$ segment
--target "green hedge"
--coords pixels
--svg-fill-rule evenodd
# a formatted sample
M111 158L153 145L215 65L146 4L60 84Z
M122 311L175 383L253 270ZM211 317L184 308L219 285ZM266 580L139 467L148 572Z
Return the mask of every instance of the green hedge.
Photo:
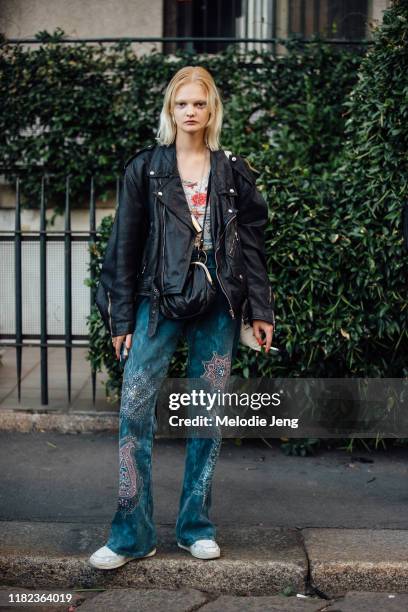
M37 37L43 41L38 48L27 49L17 45L3 45L0 60L0 153L8 178L15 179L14 167L19 164L29 169L22 184L25 207L39 207L39 175L45 167L52 176L48 190L49 200L55 202L57 211L63 210L66 173L71 175L72 202L80 204L88 200L87 180L91 174L97 176L98 196L107 196L115 186L115 178L122 173L123 162L140 147L154 140L165 87L176 70L185 64L200 63L214 74L225 101L226 117L223 134L223 145L247 154L256 152L262 142L268 142L268 129L277 131L277 146L281 149L283 162L290 168L295 164L319 166L330 162L341 142L344 122L338 121L341 103L355 81L359 59L355 54L339 52L323 45L310 46L302 53L302 47L294 42L289 45L290 53L287 57L273 58L267 53L240 54L232 46L223 53L213 56L193 56L180 52L173 58L154 52L138 58L126 43L111 46L79 44L69 46L58 42L65 33L58 31L52 35L42 34ZM262 111L264 116L251 123L255 111Z

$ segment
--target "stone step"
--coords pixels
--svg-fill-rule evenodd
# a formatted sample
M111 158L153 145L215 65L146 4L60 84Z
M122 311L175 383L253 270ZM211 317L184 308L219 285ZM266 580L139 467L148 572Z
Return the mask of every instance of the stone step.
M175 589L193 589L210 593L239 596L262 596L286 593L305 594L316 593L324 598L340 597L349 591L389 592L396 594L408 593L408 532L403 530L325 529L297 529L254 527L223 527L217 537L222 553L221 559L207 561L195 559L187 552L177 547L174 536L174 527L158 526L158 553L154 557L131 561L121 568L109 571L97 570L88 564L90 554L107 542L108 528L84 523L56 523L1 521L0 526L0 583L38 589L100 588Z
M216 560L203 561L192 557L189 552L179 548L174 539L174 529L169 527L159 527L157 553L154 557L131 561L119 569L107 571L97 570L88 564L89 555L105 543L108 533L106 528L87 524L4 522L0 522L0 584L23 586L27 588L110 588L114 587L161 588L190 588L212 592L241 595L275 594L289 588L296 592L304 592L308 569L307 561L300 534L296 529L224 528L217 539L222 550L222 557Z

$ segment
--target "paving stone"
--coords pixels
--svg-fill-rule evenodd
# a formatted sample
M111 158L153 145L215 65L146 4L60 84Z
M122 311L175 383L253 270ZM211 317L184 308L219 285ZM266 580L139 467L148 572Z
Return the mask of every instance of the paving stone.
M200 608L200 612L298 612L319 612L327 609L328 602L325 600L319 600L311 598L304 599L295 597L273 596L241 597L228 596L224 595Z
M192 589L171 590L165 589L132 589L127 588L108 590L89 601L81 605L80 610L84 612L187 612L195 610L200 606L206 602L208 598L202 593L196 590Z
M0 586L0 612L11 612L11 610L22 610L25 612L66 612L71 606L76 610L76 606L80 606L84 601L89 600L99 594L97 592L87 591L78 592L66 590L30 589L6 585L8 586ZM52 603L48 602L43 604L39 603L34 604L21 602L12 604L10 602L10 594L12 595L15 602L17 594L21 598L22 595L32 596L45 594L46 595L52 594L65 595L64 599L61 596L61 603ZM68 604L66 596L68 593L73 596Z
M312 584L325 593L330 596L351 591L383 591L408 592L408 532L403 530L339 529L306 529L302 531L309 560Z
M327 608L327 612L403 612L408 610L408 593L381 593L359 592L349 592L342 598L333 603Z

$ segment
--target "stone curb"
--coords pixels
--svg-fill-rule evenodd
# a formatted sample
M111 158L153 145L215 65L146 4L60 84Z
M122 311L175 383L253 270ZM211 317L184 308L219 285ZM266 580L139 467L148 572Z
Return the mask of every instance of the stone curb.
M0 431L24 433L37 432L56 432L66 434L88 433L99 432L117 432L119 421L117 412L88 412L79 414L71 413L35 412L0 409Z
M283 563L262 561L231 561L224 559L202 562L193 558L184 560L180 556L163 555L157 554L154 559L133 561L116 570L102 572L90 567L85 557L49 557L45 555L32 555L28 553L22 557L0 554L0 584L18 585L23 584L27 587L40 589L49 588L69 589L74 588L103 588L107 589L128 587L139 588L192 588L211 592L238 595L259 595L280 593L289 588L295 592L304 593L306 576L304 569L295 563Z
M187 552L177 548L172 527L159 526L158 553L152 558L135 560L116 570L108 571L97 570L88 565L88 557L96 548L105 542L108 534L106 527L74 523L37 523L5 521L0 524L0 539L2 546L0 556L0 584L23 586L27 588L119 588L194 589L218 594L247 596L276 595L288 588L297 593L312 592L333 598L350 591L408 593L408 531L396 530L329 529L308 529L300 530L276 528L251 527L244 529L224 527L218 538L223 557L212 561L201 561L190 556Z
M310 573L313 585L323 592L333 595L350 591L392 591L398 593L408 592L408 531L404 530L370 529L335 529L322 528L318 529L303 529L302 533L309 561Z
M252 527L244 530L236 528L224 528L217 540L222 548L222 555L220 559L204 561L194 558L187 552L177 547L173 528L160 526L157 553L154 557L132 561L118 569L109 571L97 570L88 564L89 555L105 543L108 533L105 527L74 523L34 523L5 521L0 524L0 540L2 544L0 555L0 584L22 585L26 588L100 588L110 589L116 587L187 589L238 595L259 595L279 593L290 587L294 592L304 592L307 578L307 561L299 531L289 529L269 529Z
M65 413L34 409L32 411L24 410L8 410L0 408L0 432L20 433L47 432L52 432L64 434L97 433L117 433L119 429L119 411L113 412L89 411L81 413ZM170 438L167 435L155 433L155 439L165 439Z

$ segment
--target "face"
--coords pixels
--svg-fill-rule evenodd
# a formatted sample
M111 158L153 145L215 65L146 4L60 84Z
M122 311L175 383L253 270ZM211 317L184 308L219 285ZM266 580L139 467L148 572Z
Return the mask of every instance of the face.
M206 91L200 83L189 83L179 87L176 92L173 113L176 124L178 129L188 133L194 133L204 129L208 122L210 115L208 107Z

